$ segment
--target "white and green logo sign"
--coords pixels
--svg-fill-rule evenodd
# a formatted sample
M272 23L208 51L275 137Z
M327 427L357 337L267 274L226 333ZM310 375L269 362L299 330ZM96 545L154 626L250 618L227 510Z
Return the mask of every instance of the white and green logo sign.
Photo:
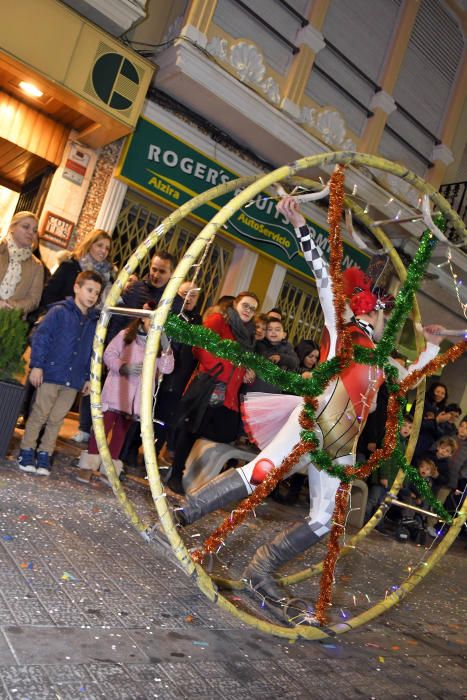
M133 134L119 176L147 192L177 207L209 188L238 177L237 174L199 152L145 118L140 118L136 129ZM227 232L241 242L245 243L274 258L277 262L308 276L310 272L298 245L293 229L276 210L276 202L261 192L248 207L239 210L227 223ZM368 257L350 245L344 244L344 267L357 265L363 269L367 268L369 261ZM195 215L205 221L210 220L216 211L233 197L233 192L195 210ZM329 233L309 219L309 225L314 239L327 257L329 254Z

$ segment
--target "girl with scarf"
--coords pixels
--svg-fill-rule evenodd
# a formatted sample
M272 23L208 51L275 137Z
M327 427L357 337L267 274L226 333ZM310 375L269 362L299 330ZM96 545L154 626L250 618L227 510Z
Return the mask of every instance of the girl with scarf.
M81 271L92 270L98 273L104 281L104 286L101 296L101 306L115 278L115 269L111 261L111 237L109 233L101 229L95 229L89 232L77 247L72 256L62 261L51 277L44 289L41 301L41 306L47 306L62 300L69 296L73 296L73 288L76 277Z
M37 230L38 218L34 213L27 211L16 212L12 218L7 235L0 243L0 309L21 309L25 316L39 305L43 287L44 269L42 264L33 254L37 236Z
M250 383L256 378L252 370L236 367L229 362L216 357L207 351L199 348L194 348L193 352L199 364L191 380L199 373L208 373L221 365L222 369L216 380L223 389L223 400L216 405L209 405L196 432L191 432L188 425L183 425L176 434L175 439L176 446L171 475L168 485L176 493L183 494L182 477L186 460L197 438L204 438L227 443L234 441L237 437L240 429L239 394L243 383ZM255 324L253 319L259 304L258 296L251 292L242 292L234 299L233 304L220 313L213 313L203 320L203 325L217 333L223 339L236 340L244 350L253 351L255 343Z

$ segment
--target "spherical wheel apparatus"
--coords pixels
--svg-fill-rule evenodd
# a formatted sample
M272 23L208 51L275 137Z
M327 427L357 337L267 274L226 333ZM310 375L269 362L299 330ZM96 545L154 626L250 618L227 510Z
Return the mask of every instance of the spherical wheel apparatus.
M183 256L165 290L158 308L152 313L142 373L141 432L146 466L152 497L163 529L181 568L193 580L208 599L243 622L263 632L291 640L302 639L316 640L347 632L368 622L400 602L428 573L443 556L456 538L466 518L466 504L459 510L446 535L421 566L415 568L399 587L363 612L327 627L319 627L300 624L293 626L272 623L235 606L229 599L220 593L220 588L241 589L245 585L240 581L225 580L210 575L198 564L193 561L177 529L160 479L154 441L152 409L153 401L153 379L161 335L180 284L188 275L218 231L232 215L266 188L285 179L288 183L303 184L312 189L322 189L322 184L296 176L303 169L338 165L372 168L398 177L427 196L459 234L466 235L464 224L443 197L428 183L402 166L372 155L343 151L302 158L265 175L238 178L213 188L195 197L168 216L135 251L121 271L108 296L97 327L91 365L91 409L97 445L113 491L128 519L143 536L150 541L153 522L149 525L141 520L117 476L108 447L103 425L101 396L102 361L107 328L111 315L108 309L115 306L130 276L171 227L177 224L198 207L227 193L243 188L205 226ZM390 240L379 226L372 226L375 237L386 250L401 281L406 277L405 267ZM415 447L422 418L425 380L417 388L417 407L414 418L414 426L405 456L410 461ZM370 520L341 550L341 556L351 552L376 526L384 513L382 506ZM292 585L304 581L322 570L322 563L277 580L282 584ZM345 204L360 222L368 226L373 223L365 211L351 198L345 198ZM404 472L400 470L389 494L396 497L404 478ZM413 311L414 326L420 323L420 311L414 298ZM419 350L423 347L423 336L415 326L416 345Z

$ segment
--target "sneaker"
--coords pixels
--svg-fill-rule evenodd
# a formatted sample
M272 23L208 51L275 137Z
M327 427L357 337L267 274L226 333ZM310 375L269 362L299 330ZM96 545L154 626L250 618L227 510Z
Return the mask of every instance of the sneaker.
M20 449L18 460L18 465L21 470L28 473L36 473L35 454L34 449Z
M426 527L426 531L432 538L436 538L438 537L438 533L435 527L431 526Z
M50 476L51 471L49 454L45 451L39 451L37 454L37 464L36 473L39 475Z
M80 430L75 434L75 435L71 437L72 440L78 443L83 443L88 441L90 437L90 433Z

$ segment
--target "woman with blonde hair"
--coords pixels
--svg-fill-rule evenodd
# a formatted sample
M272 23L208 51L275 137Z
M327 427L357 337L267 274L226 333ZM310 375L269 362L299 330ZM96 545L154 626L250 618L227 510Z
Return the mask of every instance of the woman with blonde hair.
M67 256L59 265L51 277L44 289L41 301L41 306L46 306L64 299L68 296L73 296L73 288L76 277L82 271L91 270L98 273L104 281L103 291L101 297L101 303L110 289L115 277L115 270L111 260L111 235L103 229L94 229L88 233L78 245L72 254Z
M0 309L20 309L25 316L39 305L43 287L44 273L44 268L41 262L34 256L33 251L36 245L38 217L34 213L27 211L20 211L15 214L10 223L7 235L0 243Z

